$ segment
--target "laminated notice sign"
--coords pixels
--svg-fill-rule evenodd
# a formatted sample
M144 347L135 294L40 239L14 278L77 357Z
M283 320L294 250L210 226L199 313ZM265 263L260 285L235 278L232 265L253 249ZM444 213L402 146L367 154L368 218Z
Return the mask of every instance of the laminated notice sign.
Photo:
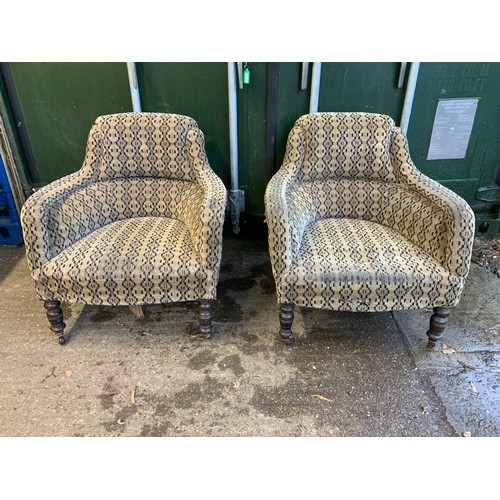
M439 100L436 112L427 158L427 160L456 159L462 159L465 157L473 125L479 98L469 98L467 99L443 99Z

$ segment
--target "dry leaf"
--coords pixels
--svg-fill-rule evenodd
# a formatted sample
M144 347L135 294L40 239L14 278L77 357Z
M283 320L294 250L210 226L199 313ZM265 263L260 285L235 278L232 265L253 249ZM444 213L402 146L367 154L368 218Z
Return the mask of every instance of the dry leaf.
M479 394L479 392L472 381L469 381L471 387L476 394Z
M321 400L331 403L333 403L333 400L326 398L323 396L316 394L315 394L311 396Z
M65 376L68 378L72 377L72 372L73 374L72 370L66 370L65 372Z
M456 352L456 350L455 349L444 344L443 345L441 351L442 353L447 354L451 354Z
M135 399L135 394L136 388L134 387L131 391L130 397L131 403L131 404L135 405L136 404Z

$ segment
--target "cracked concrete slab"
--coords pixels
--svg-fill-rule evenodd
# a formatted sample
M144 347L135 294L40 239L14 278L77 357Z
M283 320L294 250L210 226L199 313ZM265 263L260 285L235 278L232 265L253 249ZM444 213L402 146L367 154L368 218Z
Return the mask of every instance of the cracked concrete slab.
M433 350L426 349L421 333L426 327L430 312L418 311L402 311L393 313L394 318L407 342L418 369L427 374L446 410L447 419L459 436L468 431L473 436L500 436L500 281L496 275L473 264L461 300L450 316L441 344Z

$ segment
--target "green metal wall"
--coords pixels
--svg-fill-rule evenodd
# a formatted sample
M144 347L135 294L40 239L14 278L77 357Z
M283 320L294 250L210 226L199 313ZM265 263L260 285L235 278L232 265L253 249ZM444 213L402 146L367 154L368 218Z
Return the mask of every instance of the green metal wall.
M500 63L480 63L421 63L418 82L408 133L408 138L412 159L422 172L445 185L462 196L472 205L475 200L475 195L479 187L494 185L500 160ZM427 160L427 156L437 104L440 98L475 98L480 97L465 159Z
M382 113L390 115L398 124L404 101L405 88L397 88L397 84L399 75L400 63L345 63L322 63L318 111L352 111ZM286 146L286 139L289 131L298 117L309 112L309 100L311 84L311 75L306 90L301 90L300 84L302 67L302 63L280 63L279 118L277 156L278 162L282 161Z
M469 203L473 203L477 189L494 183L500 161L500 63L465 63L421 63L408 134L411 154L418 168L463 196ZM96 116L132 110L126 64L122 63L9 63L12 73L41 180L46 183L79 169L83 160L88 131ZM280 166L283 159L288 133L296 119L309 111L310 75L307 90L300 89L302 62L279 62L276 108L276 133L275 150L268 144L266 133L272 96L268 95L270 64L263 62L248 63L251 75L250 84L238 90L239 178L240 188L245 190L246 206L248 214L262 215L264 211L264 191L270 176L269 157L274 154L275 171ZM230 182L227 66L224 62L148 63L136 63L143 110L186 114L196 119L205 135L207 154L212 167L229 188ZM322 64L319 111L365 111L389 114L399 124L406 90L407 74L402 88L397 87L401 63L393 62L327 62ZM441 97L480 97L467 156L462 160L426 160L437 103ZM2 118L12 121L2 103ZM24 167L21 177L30 183Z
M137 73L141 99L141 107L143 111L156 112L175 113L190 116L196 120L205 137L207 156L211 166L228 186L230 180L229 157L227 63L136 63Z
M245 191L246 210L250 213L258 215L264 214L264 196L265 188L269 179L266 167L266 156L267 152L266 137L266 112L267 90L267 63L259 62L249 63L250 75L250 85L243 85L243 89L237 89L238 124L238 146L239 178L240 188Z
M103 114L114 113L131 110L131 103L126 66L124 63L12 63L10 65L39 173L43 183L47 183L79 169L83 161L88 133L96 117Z
M339 111L344 112L351 111L381 113L389 115L398 123L404 102L405 87L397 88L400 67L400 63L382 62L373 62L371 63L323 63L321 74L321 91L319 101L319 111Z

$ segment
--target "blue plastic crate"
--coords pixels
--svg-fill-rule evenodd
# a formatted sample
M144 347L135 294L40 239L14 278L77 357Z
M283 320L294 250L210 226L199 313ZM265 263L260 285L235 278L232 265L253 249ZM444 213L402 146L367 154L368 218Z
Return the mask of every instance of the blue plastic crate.
M22 229L9 182L6 173L3 161L0 154L0 245L16 245L23 242L23 238Z
M0 157L0 191L6 192L10 192L12 191L10 185L6 172L3 160L1 154Z
M12 219L4 218L0 218L0 245L16 245L22 243L23 241L22 229L20 223L13 223Z
M4 206L9 206L9 201L7 197L7 193L2 191L0 188L0 209Z

